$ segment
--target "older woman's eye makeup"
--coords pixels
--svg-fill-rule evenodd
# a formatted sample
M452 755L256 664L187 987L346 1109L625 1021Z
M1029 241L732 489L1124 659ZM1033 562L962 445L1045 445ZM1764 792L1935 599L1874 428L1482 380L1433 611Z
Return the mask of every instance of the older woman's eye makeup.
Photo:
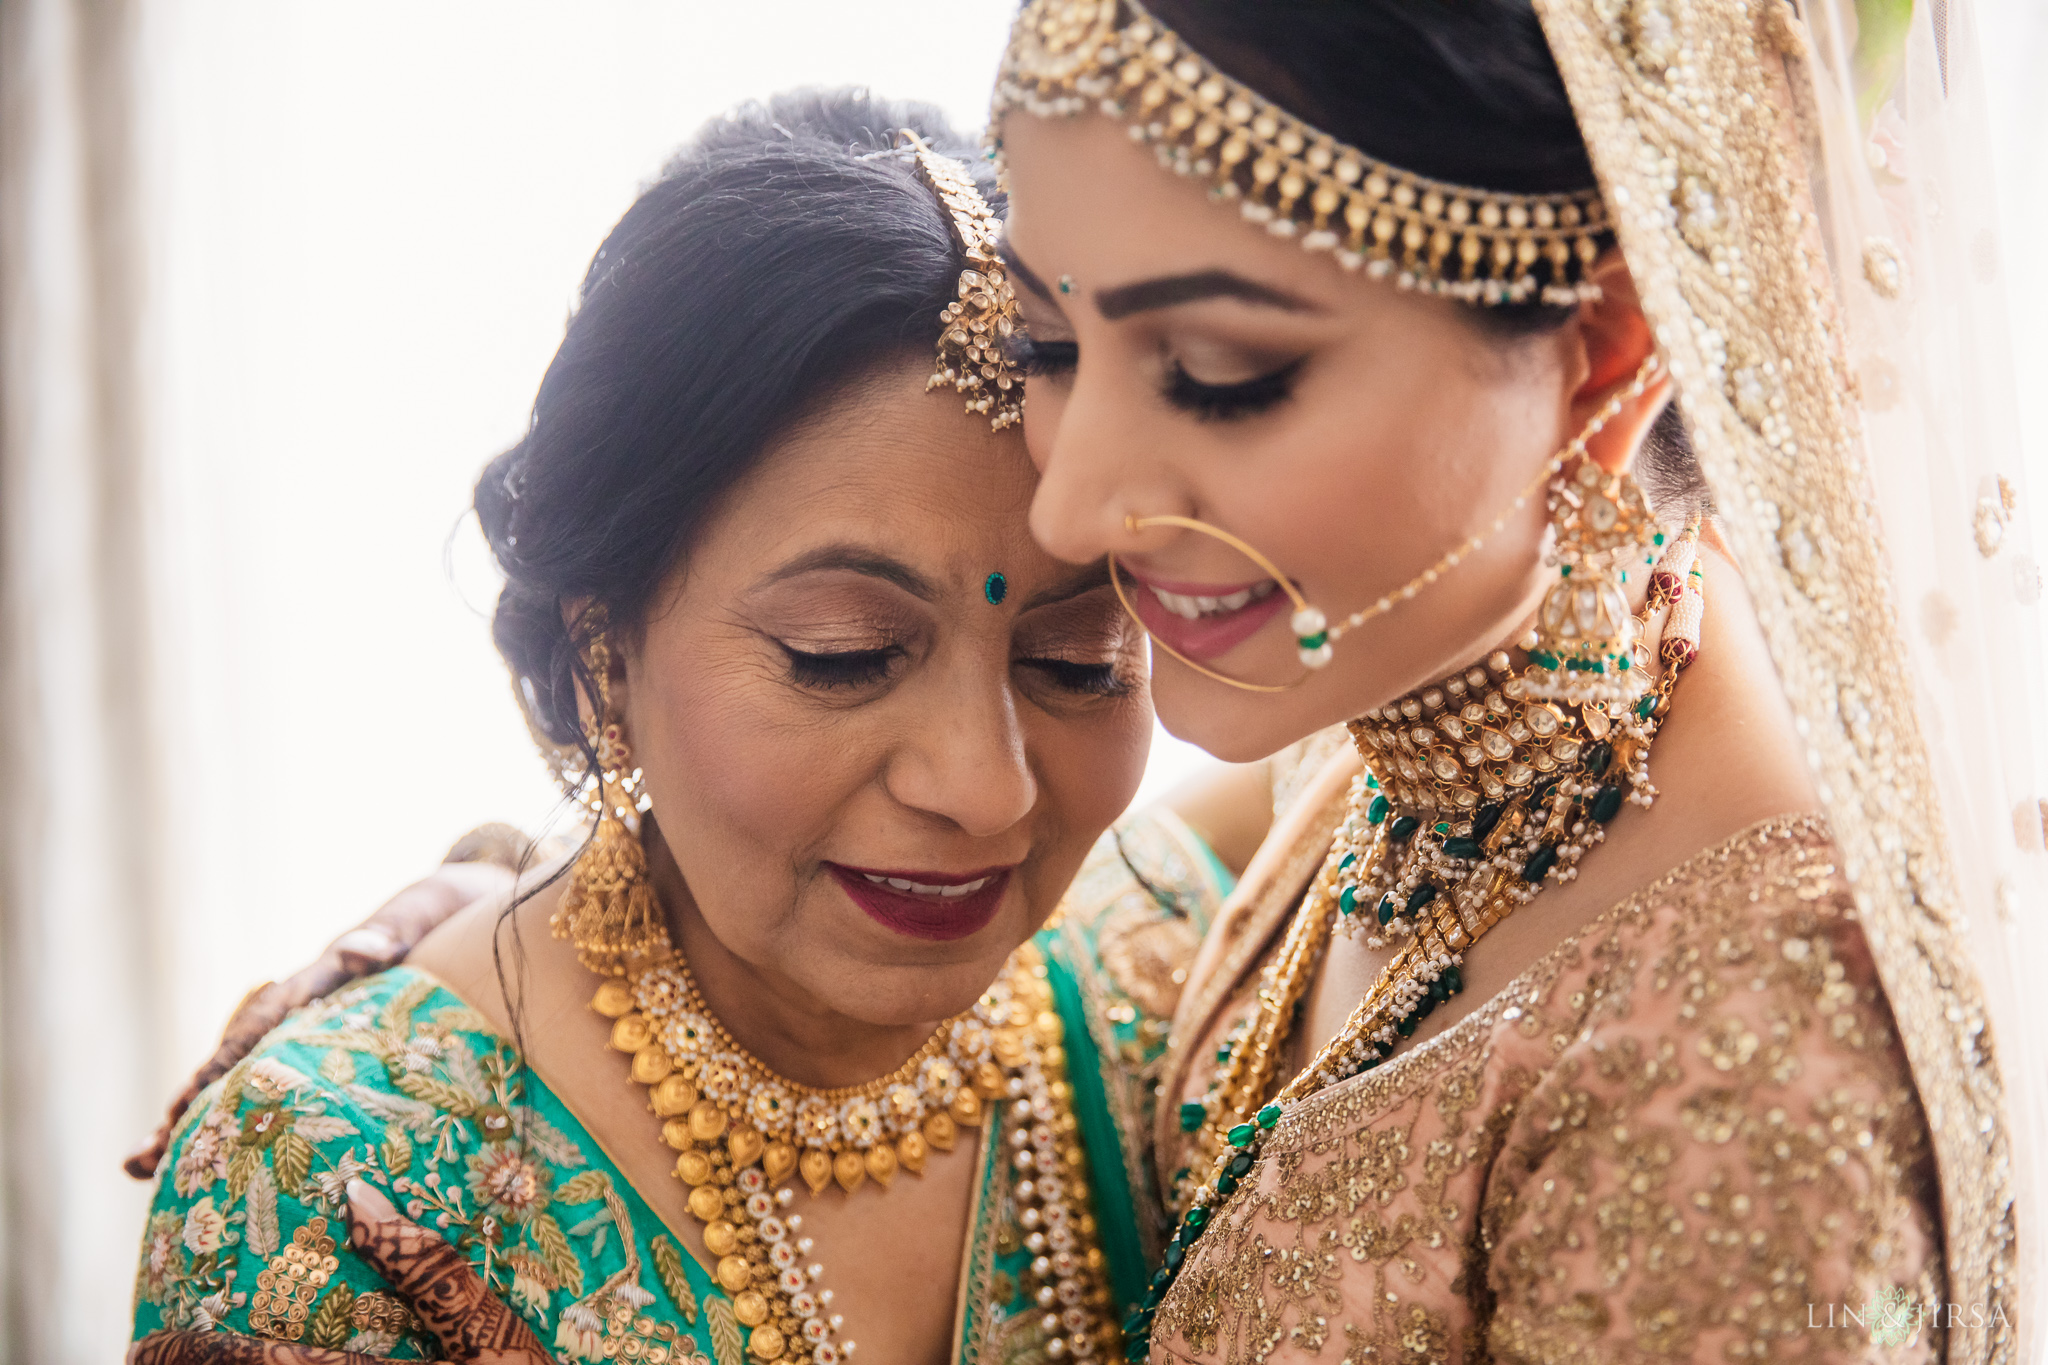
M804 651L777 641L787 659L791 681L800 687L826 691L865 688L887 681L895 662L908 654L901 646L825 652Z

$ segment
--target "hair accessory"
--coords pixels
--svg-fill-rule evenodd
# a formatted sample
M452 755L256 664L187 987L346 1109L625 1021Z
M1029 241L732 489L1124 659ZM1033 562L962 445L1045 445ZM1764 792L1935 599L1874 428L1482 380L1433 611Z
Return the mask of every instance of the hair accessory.
M595 711L603 723L593 720L586 731L596 756L596 770L580 796L597 818L592 835L571 869L565 893L549 924L555 937L572 940L582 964L597 974L614 977L670 957L671 947L658 900L648 878L645 851L640 836L641 778L616 716L611 713L608 682L610 657L605 638L603 608L594 608L594 630L587 648L587 661L597 694Z
M1571 305L1598 292L1584 274L1599 253L1608 223L1597 186L1558 194L1512 194L1432 180L1392 166L1313 128L1216 68L1134 0L1031 0L1017 19L1000 73L990 123L991 149L999 151L1001 119L1014 108L1042 116L1068 116L1095 109L1126 124L1134 140L1152 144L1162 165L1207 183L1213 198L1237 202L1243 217L1312 251L1332 251L1344 266L1415 289L1486 305L1540 301ZM1537 282L1539 263L1547 266L1548 282Z
M999 571L989 573L984 583L984 595L990 605L1000 605L1005 599L1008 591L1006 577Z
M928 390L948 384L966 397L966 412L989 415L992 429L999 431L1022 420L1023 377L1009 355L1008 340L1018 330L1016 297L999 254L997 220L962 163L936 153L918 134L906 129L898 137L912 150L919 177L935 193L949 217L955 239L966 262L958 281L958 298L940 313L944 331L937 346L937 366L927 385Z

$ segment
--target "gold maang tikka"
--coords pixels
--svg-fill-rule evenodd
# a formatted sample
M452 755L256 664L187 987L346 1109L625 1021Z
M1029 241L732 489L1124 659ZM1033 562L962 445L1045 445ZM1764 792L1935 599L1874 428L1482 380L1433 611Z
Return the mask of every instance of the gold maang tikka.
M1039 116L1070 116L1095 110L1124 124L1136 141L1152 146L1162 166L1206 184L1213 199L1236 206L1244 219L1314 251L1329 252L1345 267L1410 288L1487 306L1539 301L1570 306L1599 293L1587 273L1609 237L1607 216L1597 186L1550 194L1507 193L1433 180L1384 162L1308 124L1215 67L1136 0L1031 0L1017 18L998 78L989 127L991 151L999 155L1003 120L1015 109Z
M1569 564L1609 557L1634 539L1662 545L1665 539L1651 521L1639 488L1626 474L1608 476L1589 458L1587 444L1631 402L1642 396L1661 373L1661 361L1654 352L1643 361L1629 385L1613 394L1569 443L1550 458L1493 521L1401 586L1333 624L1267 556L1233 533L1189 517L1168 514L1124 517L1126 531L1168 527L1196 531L1231 546L1265 571L1294 604L1290 624L1305 672L1285 684L1259 684L1236 679L1189 659L1153 636L1153 645L1201 675L1241 690L1268 693L1290 690L1333 659L1335 641L1414 597L1476 552L1548 484L1560 481L1552 490L1552 521L1558 522L1560 506L1593 508L1589 494L1562 488L1560 477L1567 468L1599 472L1600 496L1618 512L1614 522L1588 509L1586 534L1560 535L1557 563ZM1108 556L1111 584L1127 614L1145 628L1124 590L1114 552ZM1533 695L1543 695L1538 670L1531 669ZM1621 631L1630 619L1624 599ZM1597 519L1604 529L1591 529Z
M989 416L992 429L999 431L1022 420L1023 378L1010 353L1010 340L1018 330L1016 296L999 253L999 223L962 163L936 153L923 138L906 128L898 137L912 152L919 179L933 191L948 216L952 233L966 263L958 279L957 298L941 312L942 334L937 346L936 370L928 381L928 391L949 384L965 397L966 412Z
M648 876L645 850L640 835L641 778L609 695L610 652L605 635L607 621L602 607L595 607L587 618L590 634L584 657L595 694L592 717L585 730L595 757L594 772L585 782L579 796L596 819L590 839L572 866L564 895L549 923L554 936L571 940L584 966L601 976L616 977L669 958L671 947L658 898Z

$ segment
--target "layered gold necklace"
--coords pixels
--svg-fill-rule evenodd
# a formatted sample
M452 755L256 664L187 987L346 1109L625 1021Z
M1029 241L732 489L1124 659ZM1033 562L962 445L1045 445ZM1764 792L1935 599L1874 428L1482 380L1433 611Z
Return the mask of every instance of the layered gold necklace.
M1553 884L1574 880L1578 864L1625 805L1654 802L1647 757L1681 669L1696 657L1705 578L1690 547L1697 530L1690 528L1664 562L1681 564L1679 580L1657 577L1634 634L1640 663L1648 667L1652 650L1641 642L1652 617L1668 612L1657 652L1667 665L1650 691L1633 704L1556 702L1529 697L1504 652L1349 724L1366 766L1353 785L1330 852L1259 982L1256 1010L1219 1052L1217 1069L1203 1098L1182 1104L1181 1128L1195 1135L1193 1157L1171 1193L1184 1218L1169 1270L1206 1224L1212 1206L1235 1191L1287 1103L1385 1062L1438 1005L1463 990L1462 954L1502 920ZM1274 1092L1300 1005L1331 938L1338 931L1396 951L1339 1032L1286 1088ZM1140 1336L1150 1323L1143 1309L1126 1330Z
M945 1023L895 1072L860 1086L820 1090L780 1077L735 1041L712 1013L680 955L600 985L592 1004L613 1022L610 1046L632 1056L632 1078L647 1089L666 1142L678 1151L674 1173L690 1190L687 1208L701 1224L717 1282L733 1297L734 1316L749 1329L748 1354L761 1361L800 1360L836 1365L855 1351L811 1253L789 1177L797 1174L816 1197L835 1182L850 1196L869 1183L886 1190L902 1169L921 1174L931 1150L952 1150L963 1127L978 1127L993 1109L1024 1245L1033 1253L1023 1288L1044 1314L1039 1324L1048 1357L1086 1360L1120 1350L1069 1085L1064 1077L1063 1031L1039 955L1027 944L975 1006Z

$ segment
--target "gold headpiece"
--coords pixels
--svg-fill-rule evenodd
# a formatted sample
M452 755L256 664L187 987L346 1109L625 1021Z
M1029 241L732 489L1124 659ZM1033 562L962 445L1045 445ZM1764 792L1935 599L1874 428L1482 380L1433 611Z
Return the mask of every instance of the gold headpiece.
M1217 69L1134 0L1030 0L1019 16L1000 72L990 123L992 140L1013 108L1041 116L1067 116L1094 109L1126 123L1134 139L1152 144L1162 165L1208 182L1212 198L1237 201L1245 218L1312 251L1331 251L1344 266L1415 289L1484 304L1541 302L1570 305L1596 292L1583 273L1597 256L1608 220L1597 188L1541 196L1503 193L1432 180L1379 161L1300 120ZM1537 281L1538 263L1548 264L1548 282Z
M966 412L989 415L992 429L1000 430L1022 420L1023 380L1009 353L1007 341L1017 329L1015 294L999 254L997 220L962 163L935 153L917 134L905 129L899 136L913 151L919 176L934 192L950 218L953 234L967 263L958 280L958 299L941 312L944 331L937 347L937 366L927 390L949 384L966 397Z

